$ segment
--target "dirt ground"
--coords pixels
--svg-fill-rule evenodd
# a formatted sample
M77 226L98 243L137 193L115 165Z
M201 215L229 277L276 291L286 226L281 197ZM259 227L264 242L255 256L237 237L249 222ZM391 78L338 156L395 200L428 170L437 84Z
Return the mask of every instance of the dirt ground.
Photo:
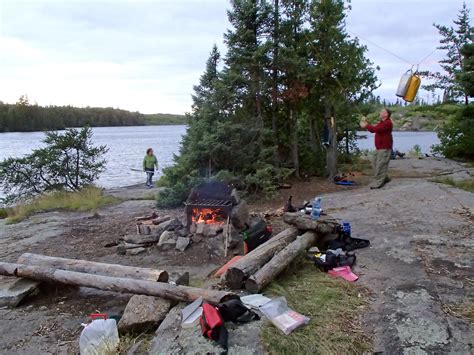
M374 350L389 353L472 353L472 329L467 316L470 309L472 319L474 276L472 270L474 225L474 199L472 193L431 182L430 177L439 175L469 178L468 168L450 161L434 159L405 159L392 162L390 170L394 180L381 190L368 190L366 176L357 176L352 179L359 183L354 187L337 186L323 179L312 179L293 182L291 189L281 189L273 199L250 202L251 211L260 215L268 215L284 205L290 194L295 206L318 195L323 196L323 208L334 217L350 221L354 236L371 239L372 247L358 252L358 265L354 271L361 277L359 281L373 292L371 309L365 318L367 331L374 334ZM176 251L162 253L155 249L139 256L120 256L114 249L104 247L125 234L135 233L135 222L132 217L148 214L154 209L154 201L138 199L150 196L150 191L137 186L108 192L126 201L103 209L98 214L57 212L41 213L15 225L7 225L0 219L0 261L13 262L24 252L156 268L164 268L173 274L189 271L192 285L207 283L207 276L225 262L203 243L192 245L184 254ZM81 325L91 313L121 314L130 296L82 288L43 286L40 293L29 298L15 309L0 308L0 354L37 353L65 354L77 352ZM268 216L275 232L285 228L280 217ZM183 209L157 212L182 217Z

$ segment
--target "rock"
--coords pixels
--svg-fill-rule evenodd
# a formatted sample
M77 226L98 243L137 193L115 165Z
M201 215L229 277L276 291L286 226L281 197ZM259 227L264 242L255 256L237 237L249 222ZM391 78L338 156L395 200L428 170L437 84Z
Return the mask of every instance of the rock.
M190 227L190 232L191 234L195 234L196 232L197 227L195 223L192 223Z
M211 224L206 226L204 230L203 235L209 237L214 237L220 232L222 232L223 228L223 226L218 224Z
M118 324L118 329L120 333L137 333L146 331L150 329L155 329L166 316L171 307L170 301L157 297L141 295L133 295L131 298L126 307L123 315Z
M198 234L202 234L200 235L204 234L204 230L206 225L203 223L198 223L196 226L196 232L194 233Z
M209 251L209 255L211 258L214 257L220 257L224 255L224 235L220 234L213 238L209 238L206 243L207 243Z
M126 354L129 355L138 355L143 353L142 349L141 348L144 343L144 338L133 345L128 349Z
M162 223L170 220L171 218L171 216L167 215L163 216L157 218L152 221L152 222L154 225L158 225Z
M229 243L228 245L230 249L233 249L239 246L243 241L242 237L238 231L233 228L230 229L230 230L228 242Z
M40 282L14 277L0 277L0 306L4 306L15 307L26 297L36 291L40 283Z
M189 272L184 272L184 273L178 276L175 282L177 286L178 285L189 286L190 279L189 274Z
M248 221L249 219L249 209L247 204L246 201L242 200L241 203L233 207L231 214L231 221L233 226L238 229L243 229Z
M155 338L151 342L149 354L152 355L166 353L170 353L172 352L167 351L174 345L176 337L180 330L181 318L181 311L185 305L183 304L179 304L171 309L162 322L159 326L155 333ZM178 353L178 351L174 351L173 353Z
M158 246L159 247L173 246L176 245L176 241L177 237L174 231L164 231L161 235L159 239Z
M176 218L160 223L154 230L152 234L159 237L165 231L170 231L175 229L180 226L182 226L182 223Z
M234 188L231 193L232 206L233 205L238 205L241 201L240 196L237 190L237 189Z
M180 251L183 252L184 252L186 248L187 248L190 243L190 238L184 237L178 237L177 239L175 248Z
M177 233L179 237L187 237L189 234L189 230L188 232L187 228L182 228L178 230Z
M203 240L203 236L201 235L196 234L192 235L191 239L193 243L199 243Z
M126 255L138 255L143 253L146 252L147 249L142 247L139 248L129 249L126 250Z
M153 235L127 235L122 238L125 242L133 244L138 244L142 245L147 244L153 244L159 241L159 236Z

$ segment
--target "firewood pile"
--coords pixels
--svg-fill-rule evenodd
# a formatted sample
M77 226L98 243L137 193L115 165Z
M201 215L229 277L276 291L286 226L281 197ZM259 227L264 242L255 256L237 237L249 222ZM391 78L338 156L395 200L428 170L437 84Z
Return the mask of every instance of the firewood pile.
M258 292L262 289L287 267L291 261L295 259L302 251L312 246L319 240L330 237L336 234L339 223L335 219L328 216L322 216L318 219L314 220L310 216L303 213L284 213L283 218L286 223L290 225L287 229L276 235L250 252L239 259L229 267L223 277L223 280L228 287L232 289L239 289L244 288L248 291L254 293Z

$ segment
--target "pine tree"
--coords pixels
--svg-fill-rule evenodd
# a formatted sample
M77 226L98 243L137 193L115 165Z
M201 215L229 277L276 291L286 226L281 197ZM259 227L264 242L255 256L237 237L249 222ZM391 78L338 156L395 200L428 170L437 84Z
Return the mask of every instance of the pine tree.
M453 21L455 27L438 24L433 24L443 38L439 41L441 45L437 48L446 52L446 58L439 62L443 72L421 72L422 75L430 79L434 80L434 83L424 86L425 90L433 91L436 89L444 90L443 101L451 101L456 100L462 97L465 103L468 104L468 96L462 87L456 79L456 77L462 70L462 63L463 59L461 49L468 41L471 37L470 16L469 18L470 11L465 2L464 2L457 19Z

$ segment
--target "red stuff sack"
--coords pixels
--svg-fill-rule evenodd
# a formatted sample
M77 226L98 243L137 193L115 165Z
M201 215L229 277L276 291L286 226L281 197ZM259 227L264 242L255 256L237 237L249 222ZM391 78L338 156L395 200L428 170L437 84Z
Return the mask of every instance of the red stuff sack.
M203 303L202 307L203 311L202 315L200 319L200 323L203 336L207 338L211 339L219 343L222 348L227 350L228 335L227 330L224 325L224 322L220 313L217 308L207 303Z

